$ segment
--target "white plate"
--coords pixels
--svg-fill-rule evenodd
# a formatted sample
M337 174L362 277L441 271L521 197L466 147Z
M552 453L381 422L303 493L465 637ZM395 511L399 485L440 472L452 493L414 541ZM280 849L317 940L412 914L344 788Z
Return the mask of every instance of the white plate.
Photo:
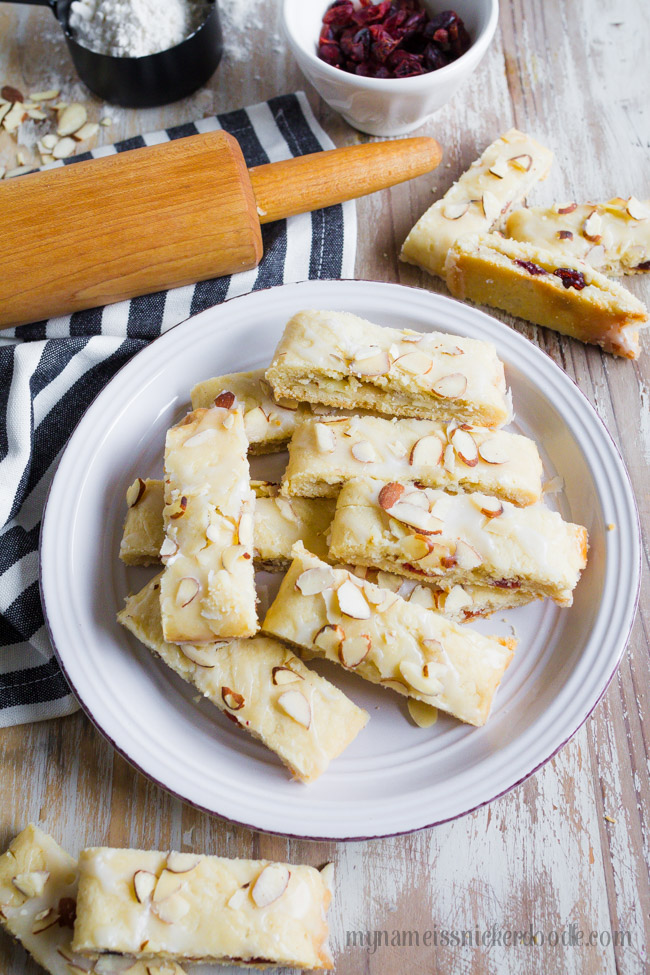
M198 807L257 829L313 838L352 839L405 832L457 817L509 790L547 761L580 727L606 689L625 647L634 616L640 576L639 529L635 503L625 468L601 420L571 380L543 353L517 333L471 307L434 294L387 283L320 281L285 286L233 299L172 329L132 359L97 397L71 437L52 486L44 518L41 543L41 585L48 628L62 667L79 701L99 729L128 760L163 787ZM476 730L442 715L432 730L417 729L408 719L403 701L325 662L316 666L372 714L368 727L318 782L308 786L292 782L275 756L233 726L209 702L194 703L195 693L117 624L114 617L128 592L141 587L152 571L126 568L118 559L126 488L137 475L159 475L165 431L185 411L193 383L211 376L268 364L286 321L297 310L309 307L347 310L381 324L440 330L493 341L505 364L517 414L514 428L535 438L542 448L547 474L563 477L566 491L554 498L564 516L588 527L591 553L572 608L561 610L549 602L538 603L479 624L482 631L509 634L514 625L520 643L486 728Z

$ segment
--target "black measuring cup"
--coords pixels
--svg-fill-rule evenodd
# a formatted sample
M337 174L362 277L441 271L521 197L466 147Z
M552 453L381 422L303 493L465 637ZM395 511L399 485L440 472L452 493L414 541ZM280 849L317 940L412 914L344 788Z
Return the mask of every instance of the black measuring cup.
M165 51L142 57L115 57L95 52L84 47L77 42L68 24L69 11L71 0L13 0L18 3L47 6L52 10L64 33L69 51L79 76L89 89L107 102L127 107L150 107L162 105L187 97L207 81L217 68L222 55L223 43L217 0L203 0L201 6L205 8L205 17L197 28L180 43Z

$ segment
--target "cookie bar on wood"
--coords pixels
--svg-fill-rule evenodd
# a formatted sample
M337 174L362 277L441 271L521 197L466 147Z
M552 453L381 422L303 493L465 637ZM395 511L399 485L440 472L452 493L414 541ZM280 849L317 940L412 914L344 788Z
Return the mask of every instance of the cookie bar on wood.
M549 597L562 607L571 605L575 587L586 564L587 532L582 526L564 522L560 515L540 503L521 508L484 494L448 494L443 491L391 483L382 485L367 478L346 482L339 496L331 537L330 557L339 561L371 566L418 580L432 580L447 590L456 585L474 585L521 590L536 598Z
M537 181L546 179L553 159L551 151L529 136L513 128L489 146L443 197L432 205L414 226L404 243L400 257L403 261L414 264L435 275L444 276L444 267L448 249L464 234L486 232L500 223L510 208L520 203Z
M582 260L606 275L623 275L650 272L650 201L639 201L632 197L626 199L616 198L603 203L588 203L580 205L573 203L556 204L551 207L522 208L510 214L506 223L506 237L529 243L572 259Z
M282 480L282 494L309 497L336 497L343 482L362 475L384 481L413 482L454 491L482 491L524 506L540 500L542 488L542 463L535 443L527 438L500 430L416 419L386 419L374 417L324 417L306 421L298 427L289 445L289 462Z
M71 946L76 911L78 874L77 862L48 835L33 825L28 825L12 842L9 848L0 858L0 923L50 975L107 975L124 969L110 967L114 956L106 955L92 957L73 952ZM183 970L174 963L161 960L148 963L136 962L128 970L130 975L184 975Z
M449 290L456 297L499 308L526 320L550 328L586 343L598 345L606 352L633 359L639 356L638 329L647 324L647 309L638 299L618 283L607 278L584 262L559 255L531 244L504 238L496 233L483 236L468 236L461 239L449 250L446 263L446 279Z
M125 607L118 615L118 620L181 678L194 686L229 718L272 750L299 780L306 782L314 781L352 741L368 721L368 714L322 677L311 671L286 647L272 639L261 637L195 646L170 644L163 639L158 592L160 576L151 581L139 593L128 598Z
M246 437L242 412L231 402L231 408L216 407L194 411L167 433L165 452L165 506L163 512L165 536L160 552L165 567L160 590L163 632L169 642L212 642L218 637L241 637L253 635L257 629L253 560L253 529L254 495L250 487Z
M289 400L279 403L275 400L271 386L265 378L265 369L231 374L199 382L191 391L192 409L207 408L229 402L229 394L233 395L243 412L245 430L249 443L249 451L253 454L265 454L283 449L291 437L297 425L307 416L311 416L311 408L306 404L296 404Z
M353 410L360 408L391 415L448 420L493 426L503 425L511 418L511 407L507 393L503 366L492 343L436 332L422 333L404 329L381 327L350 313L319 310L299 312L289 321L266 374L277 396Z
M250 481L256 497L254 517L254 537L253 558L256 566L271 571L283 571L291 561L291 548L296 541L301 540L309 550L323 558L327 557L327 535L334 515L335 500L322 498L285 498L278 495L279 486L268 482ZM146 565L159 563L163 534L164 485L162 480L137 478L126 494L128 507L120 549L120 559L128 565Z
M481 635L422 607L403 600L397 594L361 579L345 569L330 566L313 556L299 544L294 548L294 560L263 623L264 631L300 647L311 656L320 656L339 664L367 680L432 705L476 726L483 725L487 719L495 692L513 655L515 642Z
M321 872L309 866L189 854L102 848L84 849L79 858L78 910L72 947L81 952L112 952L147 959L161 955L176 961L215 962L263 967L276 965L321 970L333 967L327 943L328 931L326 913L332 894Z

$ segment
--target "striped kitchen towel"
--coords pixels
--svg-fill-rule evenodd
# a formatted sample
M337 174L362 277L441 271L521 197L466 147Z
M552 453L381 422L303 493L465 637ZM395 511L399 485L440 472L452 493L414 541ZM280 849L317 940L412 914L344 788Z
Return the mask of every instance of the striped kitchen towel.
M0 727L71 714L78 706L61 674L45 629L38 584L38 543L43 504L62 449L79 419L98 392L129 358L160 334L194 314L234 296L275 285L307 279L353 277L356 242L356 210L351 202L263 226L264 257L259 267L251 271L0 332ZM303 93L281 96L258 105L101 148L69 160L65 164L220 128L237 137L249 167L334 147L313 116Z

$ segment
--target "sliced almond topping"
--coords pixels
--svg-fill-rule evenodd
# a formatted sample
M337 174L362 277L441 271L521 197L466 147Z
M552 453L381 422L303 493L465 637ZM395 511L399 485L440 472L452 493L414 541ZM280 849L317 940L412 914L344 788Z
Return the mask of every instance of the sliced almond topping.
M229 547L225 549L222 555L222 560L223 566L230 574L234 573L236 566L240 559L250 559L250 555L247 551L246 546L238 544Z
M21 873L15 876L12 880L13 885L22 893L29 898L40 897L44 890L50 875L49 871L32 871Z
M424 729L431 727L436 723L438 715L438 709L432 705L410 697L407 702L407 708L412 719L417 726Z
M397 441L386 444L388 447L392 454L398 459L402 458L408 453L406 446L402 442Z
M176 541L168 537L163 540L160 551L160 557L162 561L165 561L177 554L179 547Z
M390 515L397 520L428 534L436 534L441 532L444 524L437 518L421 507L408 501L400 501L390 509Z
M315 423L314 430L318 450L325 453L334 451L336 447L336 437L334 432L329 425L322 423Z
M532 155L528 154L523 154L511 157L510 161L513 166L523 171L530 171L533 163Z
M460 460L468 467L474 467L478 464L479 454L476 444L472 436L466 431L459 428L454 431L451 442Z
M636 220L642 220L650 218L650 208L647 203L638 200L632 196L627 201L626 208L629 215Z
M227 906L234 910L240 910L248 900L249 894L247 888L238 888L231 896L227 902Z
M378 500L379 505L386 511L390 510L396 503L405 491L404 485L394 482L390 482L382 487L379 493Z
M358 636L345 637L342 642L339 648L339 658L342 665L349 669L355 669L368 655L371 648L371 640L368 634L362 634Z
M597 243L601 240L602 230L602 217L594 210L584 222L583 231L584 236L589 240Z
M213 428L210 429L206 429L188 438L183 445L186 448L195 448L204 445L215 438L218 432Z
M57 912L52 908L40 912L35 916L33 925L32 926L32 934L36 935L48 929L58 922L59 916Z
M177 875L164 868L158 879L154 889L153 900L156 903L160 902L177 893L181 888L182 882Z
M411 562L420 560L428 555L431 550L431 546L426 539L418 535L411 535L403 539L400 548L402 554L404 558Z
M244 419L245 429L249 441L254 442L262 439L267 434L269 423L269 419L260 405L246 412Z
M394 365L398 367L402 370L412 375L425 375L429 373L433 365L432 359L423 352L415 350L415 351L405 353L396 359Z
M216 644L197 646L190 644L183 644L178 646L183 655L198 666L208 669L212 668L216 665L217 659L217 652L219 648L226 645L227 641Z
M430 674L426 664L422 667L410 661L402 661L399 666L400 672L410 686L417 692L427 696L439 694L444 690L443 685L440 680Z
M447 203L442 209L442 215L447 219L452 220L456 220L464 216L468 212L469 206L469 201L456 203Z
M409 597L408 601L416 605L420 605L427 609L435 610L437 608L433 590L426 586L422 585L416 585Z
M126 498L127 506L130 508L135 506L141 498L146 488L146 483L142 478L138 477L130 486L127 491Z
M315 645L329 654L339 654L340 646L345 637L345 633L341 626L337 624L329 624L322 627L316 634L313 641Z
M304 679L303 677L295 672L291 668L284 666L277 666L272 669L272 681L274 685L280 686L295 682Z
M485 441L479 445L478 452L482 460L489 464L502 464L507 463L510 459L504 445L499 443L498 439L492 438Z
M232 391L224 390L215 397L214 404L215 407L226 409L231 409L235 403L236 396Z
M556 205L557 213L560 214L566 214L571 213L577 209L577 203L573 202L565 205L561 207Z
M408 688L406 684L396 679L389 678L387 679L382 679L380 682L383 687L394 690L402 694L408 694Z
M290 878L290 872L285 864L268 864L259 875L251 891L251 895L256 905L261 908L266 907L281 897L287 888Z
M173 894L162 902L155 905L155 912L157 916L163 923L172 924L176 923L187 914L190 908L188 901L179 894Z
M337 595L339 607L342 613L355 619L368 619L371 615L371 610L365 597L358 587L350 580L346 580L337 588Z
M221 691L221 696L224 703L230 710L235 711L239 710L245 706L245 698L239 693L226 686L222 686Z
M321 566L305 570L296 580L296 586L304 596L310 596L319 594L328 589L331 589L334 585L335 581L333 571L327 566Z
M507 175L508 171L507 162L503 157L499 157L492 166L489 167L489 172L499 178L503 178Z
M485 191L482 195L482 204L485 217L491 225L498 219L501 213L501 205L497 197L489 191Z
M308 729L311 723L311 708L309 702L301 692L297 690L291 690L283 693L278 699L278 705L288 716L301 725Z
M250 547L254 536L254 522L253 515L246 510L241 516L239 521L237 534L239 543L244 544Z
M137 870L133 879L135 896L139 903L145 903L150 899L156 886L157 880L156 875L147 870Z
M371 443L367 441L359 441L351 446L351 452L355 459L361 463L371 463L377 460L377 455L375 450Z
M177 590L176 597L177 604L183 608L190 604L197 595L200 589L200 585L199 580L193 577L185 577L180 580Z
M472 606L473 601L470 595L460 585L456 585L447 593L444 604L444 613L450 615L457 615Z
M373 358L382 352L382 349L378 346L374 345L363 348L357 349L354 354L353 361L358 362L371 358Z
M467 378L461 373L453 373L442 377L435 382L432 387L432 391L440 397L452 399L461 397L466 392L467 386Z
M439 438L434 435L428 435L417 441L413 446L410 453L409 462L412 466L423 467L436 467L440 465L443 453L443 446Z
M473 569L482 563L483 560L479 553L471 546L460 538L456 542L455 556L457 565L461 568L469 570Z
M452 444L448 444L444 452L444 467L451 475L455 474L456 468L456 457L453 445Z
M98 123L88 122L72 134L76 141L88 141L94 137L99 131L99 127Z
M189 853L184 853L176 851L171 851L167 857L166 868L173 873L178 874L185 874L195 869L199 865L200 860L196 855Z
M401 341L415 344L421 341L423 337L422 333L417 333L403 332Z
M76 149L76 143L71 137L64 137L59 140L52 151L52 156L56 159L63 159L73 155Z
M171 502L171 503L167 508L167 514L170 519L178 519L184 515L187 507L187 497L182 496Z
M71 135L83 126L87 121L87 112L84 106L80 103L72 103L60 112L58 121L57 134L63 138Z
M601 244L595 244L588 252L583 259L593 267L597 269L599 267L603 264L606 256L606 252L605 247Z
M232 413L228 413L223 420L223 427L226 429L230 429L233 427L235 418Z
M298 519L289 499L281 497L277 497L275 500L276 505L280 513L285 520L293 523L297 523Z
M502 514L504 509L501 501L497 498L478 495L473 498L473 500L478 509L488 518L495 518Z
M383 375L389 371L390 367L390 360L387 352L383 351L379 351L371 357L361 358L355 357L350 364L350 371L357 375L366 376L370 376Z

